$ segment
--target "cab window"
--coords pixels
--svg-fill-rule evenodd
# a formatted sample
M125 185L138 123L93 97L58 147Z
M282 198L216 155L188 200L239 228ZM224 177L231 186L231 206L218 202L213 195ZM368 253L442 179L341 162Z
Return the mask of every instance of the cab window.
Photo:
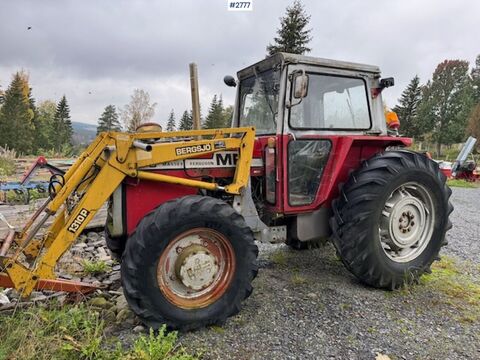
M371 125L366 85L365 81L359 78L344 77L309 73L308 90L307 94L298 105L293 106L290 111L290 127L295 128L320 129L369 129Z
M279 85L279 72L272 69L258 73L254 76L244 79L240 83L239 122L240 126L255 126L257 135L272 134L276 133L276 125L278 113Z

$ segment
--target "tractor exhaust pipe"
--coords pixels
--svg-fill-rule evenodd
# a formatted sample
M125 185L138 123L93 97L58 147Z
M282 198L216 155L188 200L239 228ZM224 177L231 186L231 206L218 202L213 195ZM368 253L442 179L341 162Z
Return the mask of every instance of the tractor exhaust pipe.
M192 100L192 109L193 129L198 131L201 127L200 120L200 110L199 95L198 76L198 72L196 63L189 63L190 73L191 94Z

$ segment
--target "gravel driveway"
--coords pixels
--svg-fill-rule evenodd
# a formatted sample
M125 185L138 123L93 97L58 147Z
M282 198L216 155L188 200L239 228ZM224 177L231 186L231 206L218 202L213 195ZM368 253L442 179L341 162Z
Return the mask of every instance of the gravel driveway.
M245 303L240 314L228 320L224 327L215 327L181 335L181 343L190 350L203 351L207 359L374 359L377 353L388 355L392 359L480 359L480 335L479 306L471 306L465 301L465 307L459 307L456 299L450 300L444 291L424 284L400 291L388 292L369 288L359 283L337 260L332 245L327 245L320 249L304 251L293 251L282 245L262 245L260 249L260 272L254 283L254 293ZM455 210L452 216L454 227L449 234L449 247L442 252L461 269L461 276L468 275L474 286L480 285L480 189L454 188L452 198Z

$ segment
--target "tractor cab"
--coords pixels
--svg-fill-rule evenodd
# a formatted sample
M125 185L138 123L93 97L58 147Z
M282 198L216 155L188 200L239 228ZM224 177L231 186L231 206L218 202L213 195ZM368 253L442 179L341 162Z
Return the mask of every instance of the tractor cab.
M382 88L393 85L393 79L381 79L379 67L283 53L279 53L236 73L239 80L234 119L234 126L255 126L258 135L280 135L291 134L295 136L343 134L361 135L368 134L387 134L381 94Z
M384 88L393 85L393 78L381 79L379 67L283 53L279 53L237 72L238 82L233 82L230 76L224 80L230 86L238 84L232 127L255 126L257 136L254 157L262 157L264 164L264 177L262 181L263 198L265 202L263 219L287 218L282 223L288 223L289 238L295 241L305 242L329 236L328 219L330 215L330 201L338 195L338 184L346 180L350 167L358 167L360 162L392 145L409 146L409 139L390 136L387 127L381 93Z

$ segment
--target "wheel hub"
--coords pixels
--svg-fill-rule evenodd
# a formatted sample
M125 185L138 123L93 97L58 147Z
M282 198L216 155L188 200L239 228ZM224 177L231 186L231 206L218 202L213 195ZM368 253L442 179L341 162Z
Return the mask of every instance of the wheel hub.
M393 244L401 248L412 246L418 239L419 232L421 232L423 223L424 223L426 215L425 208L421 201L411 196L407 196L399 200L394 207L390 217L390 222L389 226L390 238Z
M181 257L180 255L176 262L177 276L186 287L195 290L201 290L212 284L218 272L219 268L214 256L209 253L207 249L200 246L192 246L191 249L187 249L183 251Z
M183 233L172 239L161 255L157 267L157 281L160 289L169 301L176 306L188 309L201 308L213 303L227 290L233 278L235 267L235 258L232 246L224 235L215 230L206 228L194 228Z
M433 229L434 210L432 200L427 189L423 186L413 182L405 184L394 190L386 202L382 214L379 230L380 238L383 249L389 258L397 262L405 262L410 261L419 256L429 242Z

